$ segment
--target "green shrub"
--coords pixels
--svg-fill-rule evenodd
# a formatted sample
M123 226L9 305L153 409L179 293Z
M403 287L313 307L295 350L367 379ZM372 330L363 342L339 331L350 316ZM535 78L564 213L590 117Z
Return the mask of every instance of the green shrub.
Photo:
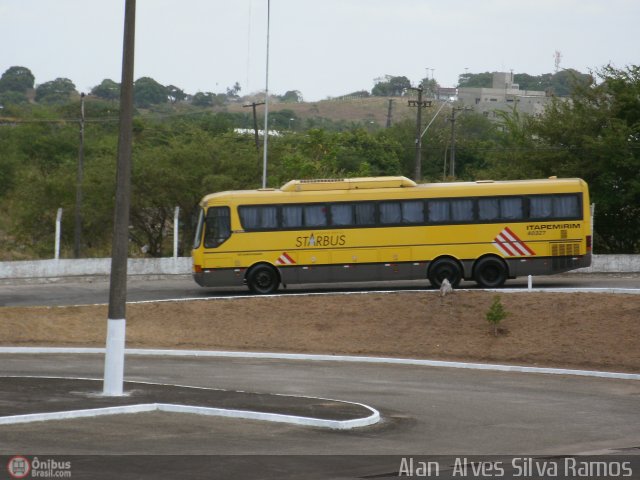
M496 295L491 306L486 314L486 318L489 323L493 325L494 336L498 336L498 326L502 320L504 320L509 314L505 309L502 303L501 304L500 296Z

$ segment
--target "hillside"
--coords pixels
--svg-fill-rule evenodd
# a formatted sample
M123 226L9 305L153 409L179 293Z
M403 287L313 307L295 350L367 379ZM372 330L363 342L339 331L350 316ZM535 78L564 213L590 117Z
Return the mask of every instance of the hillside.
M270 112L278 112L284 110L290 110L300 119L325 118L336 122L341 121L367 124L373 122L379 126L386 126L388 107L390 98L385 97L349 98L342 97L314 102L289 103L275 102L269 104ZM415 109L408 106L406 97L393 97L392 102L392 122L415 118ZM222 108L226 111L233 113L250 113L250 109L246 108L240 103L232 103ZM264 106L258 107L259 115L264 115Z

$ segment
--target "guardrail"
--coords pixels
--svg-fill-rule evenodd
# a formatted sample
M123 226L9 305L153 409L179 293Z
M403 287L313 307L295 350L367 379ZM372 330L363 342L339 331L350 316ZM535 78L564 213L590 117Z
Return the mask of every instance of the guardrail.
M22 261L0 262L0 279L25 279L48 278L99 276L106 276L110 274L111 258L97 258L95 259L57 259L30 261ZM133 276L138 275L186 275L191 274L191 257L168 257L166 258L128 259L128 274ZM591 267L574 271L580 273L640 273L640 255L594 255Z

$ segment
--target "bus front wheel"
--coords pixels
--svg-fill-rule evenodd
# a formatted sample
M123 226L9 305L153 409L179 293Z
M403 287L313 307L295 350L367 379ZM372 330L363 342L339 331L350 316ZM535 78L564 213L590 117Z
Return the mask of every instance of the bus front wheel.
M454 260L450 258L441 258L432 263L429 269L428 278L432 286L436 288L440 288L444 279L448 279L453 288L458 286L462 279L462 273L459 264Z
M482 288L498 288L502 286L507 279L508 275L507 269L503 261L497 258L489 257L485 257L478 261L474 269L474 279Z
M273 267L266 265L260 265L253 268L249 273L247 279L247 285L251 291L257 294L267 294L275 292L278 288L279 284L279 276L277 272Z

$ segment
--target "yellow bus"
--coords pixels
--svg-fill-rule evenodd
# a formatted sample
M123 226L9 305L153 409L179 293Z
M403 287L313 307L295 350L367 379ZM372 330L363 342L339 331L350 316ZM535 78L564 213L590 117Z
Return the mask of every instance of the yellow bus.
M591 262L591 227L588 187L582 179L549 179L514 181L488 181L418 184L404 177L369 177L348 179L292 180L280 188L213 193L202 198L192 254L194 280L203 287L247 285L253 293L266 294L291 284L427 279L438 289L446 277L454 287L462 280L473 280L486 289L501 287L507 279L525 275L546 275L589 266Z

